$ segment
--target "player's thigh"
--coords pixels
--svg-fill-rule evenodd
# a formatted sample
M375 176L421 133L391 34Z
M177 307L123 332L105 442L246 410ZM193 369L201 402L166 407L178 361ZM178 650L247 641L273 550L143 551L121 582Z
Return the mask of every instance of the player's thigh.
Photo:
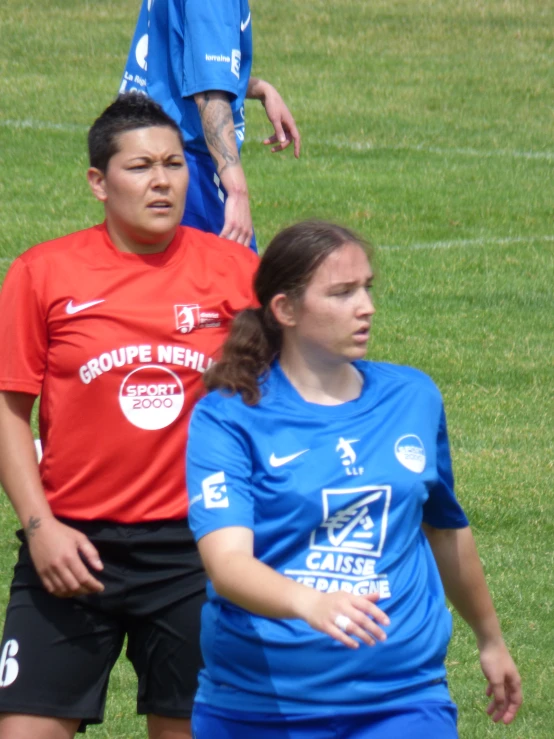
M63 719L57 719L49 717L35 716L15 714L2 714L0 717L0 739L73 739L79 727L79 720Z
M202 664L200 645L200 615L206 597L203 589L146 617L134 618L128 626L128 638L127 655L135 669L139 682L137 705L138 713L178 718L190 718L193 700L198 685L197 676Z
M192 733L190 719L179 719L157 716L149 714L147 718L148 732L148 739L192 739Z
M0 712L92 721L101 721L110 670L122 648L124 633L114 619L92 609L73 598L61 599L51 595L41 588L23 586L14 582L6 616L3 639L0 648Z

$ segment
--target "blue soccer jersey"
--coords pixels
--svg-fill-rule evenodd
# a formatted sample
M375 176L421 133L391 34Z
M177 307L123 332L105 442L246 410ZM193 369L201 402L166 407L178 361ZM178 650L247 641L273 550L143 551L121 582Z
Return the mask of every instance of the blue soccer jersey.
M359 398L341 405L324 406L304 401L275 362L259 403L251 408L235 397L213 392L198 403L192 416L187 458L187 478L190 500L189 521L197 539L217 529L239 525L254 530L254 555L286 577L323 592L380 593L379 605L391 619L386 642L352 651L301 620L274 620L251 614L217 595L210 583L202 623L202 647L206 666L201 675L197 700L224 708L243 707L255 711L302 713L362 712L373 706L409 700L407 693L424 690L429 697L447 699L444 660L451 632L451 618L434 558L421 528L422 521L438 528L462 528L469 524L455 497L446 424L440 392L428 377L415 369L371 362L355 362L365 381Z
M119 92L135 90L143 91L159 103L182 129L187 149L197 152L208 153L196 104L193 95L210 89L229 93L239 151L244 138L244 104L252 63L252 25L248 0L143 0Z

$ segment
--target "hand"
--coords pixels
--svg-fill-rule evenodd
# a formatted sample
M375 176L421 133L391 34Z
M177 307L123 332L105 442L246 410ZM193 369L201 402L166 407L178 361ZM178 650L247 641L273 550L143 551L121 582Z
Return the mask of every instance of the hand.
M361 596L357 596L341 591L330 594L310 590L311 597L308 601L301 617L315 629L326 633L346 646L355 649L359 647L359 642L351 637L356 636L368 646L374 646L377 640L382 641L386 640L386 634L377 624L389 625L390 621L387 615L374 604L380 596L376 593ZM339 628L334 620L340 616L351 619L345 629Z
M100 592L104 590L104 585L90 573L85 564L98 571L104 568L96 549L85 535L73 528L62 523L54 518L43 518L28 534L28 543L32 560L46 590L50 593L61 598Z
M225 204L225 221L224 226L219 235L222 238L233 240L247 247L250 245L253 234L253 228L248 195L247 193L237 193L229 192Z
M486 690L487 697L493 697L487 708L487 713L495 723L501 720L505 724L512 723L522 702L521 680L517 669L503 641L497 641L480 649L480 658L482 670L488 682Z
M294 141L294 156L299 159L301 144L301 138L294 119L288 108L280 95L273 86L268 85L269 88L265 96L264 105L268 119L272 123L275 133L262 142L266 145L277 144L271 148L272 153L284 150Z
M274 153L285 149L294 141L294 156L299 159L301 144L301 138L293 117L278 91L269 83L252 77L249 84L248 96L258 99L263 103L268 118L274 129L274 134L263 141L264 145L274 145L271 150Z

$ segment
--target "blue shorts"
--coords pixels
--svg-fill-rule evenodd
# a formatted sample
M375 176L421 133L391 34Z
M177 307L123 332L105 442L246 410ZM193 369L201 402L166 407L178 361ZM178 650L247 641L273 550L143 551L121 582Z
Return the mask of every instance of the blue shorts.
M457 709L453 703L423 702L419 704L380 711L371 711L358 715L329 715L315 717L311 715L284 715L262 713L233 711L227 709L213 708L204 703L195 702L193 710L192 727L194 739L291 739L457 739Z
M211 158L208 154L185 150L185 155L189 171L189 185L186 198L185 212L182 222L185 225L218 235L224 227L226 191L222 185ZM257 246L254 234L249 248L257 254Z

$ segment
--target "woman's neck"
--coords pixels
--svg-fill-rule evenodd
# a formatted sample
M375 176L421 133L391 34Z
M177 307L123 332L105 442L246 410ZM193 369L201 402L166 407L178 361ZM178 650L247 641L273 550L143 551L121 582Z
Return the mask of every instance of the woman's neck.
M338 405L358 398L361 394L363 383L363 377L353 364L346 361L329 364L286 353L279 358L281 368L293 386L305 401L326 406Z

